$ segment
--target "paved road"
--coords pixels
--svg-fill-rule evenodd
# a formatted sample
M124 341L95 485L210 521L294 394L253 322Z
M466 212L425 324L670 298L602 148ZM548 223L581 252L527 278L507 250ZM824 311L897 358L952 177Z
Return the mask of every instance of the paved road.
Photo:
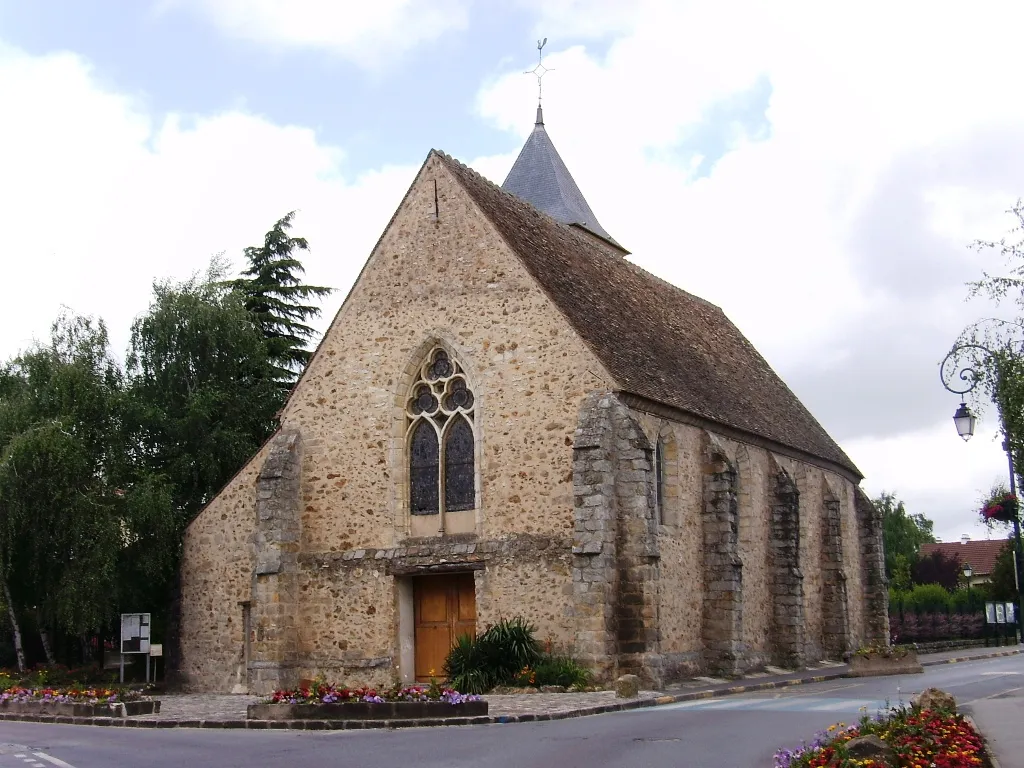
M925 674L898 678L849 679L764 692L563 721L470 727L359 732L288 732L195 730L189 729L145 730L0 722L0 768L19 766L74 768L167 768L185 766L256 768L286 765L362 766L411 764L421 768L602 768L630 768L674 766L689 768L747 768L770 765L775 748L796 745L836 721L853 722L860 714L903 701L930 684L952 692L962 704L995 697L1024 687L1024 656L930 667Z

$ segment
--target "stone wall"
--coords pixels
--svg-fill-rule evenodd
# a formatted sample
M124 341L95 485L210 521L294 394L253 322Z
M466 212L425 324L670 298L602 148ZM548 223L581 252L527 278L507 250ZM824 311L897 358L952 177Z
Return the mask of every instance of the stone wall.
M705 446L703 537L705 595L703 603L703 647L706 666L713 673L723 675L738 675L745 669L743 643L743 595L742 562L739 556L738 521L738 470L718 439L707 433Z
M256 479L270 445L263 447L188 527L184 535L181 574L180 657L179 668L167 672L178 678L183 688L192 691L246 692L247 688L244 617L246 608L241 604L250 600L253 565L250 538L256 524Z
M702 649L703 591L702 519L703 511L701 488L703 463L701 431L689 426L655 418L648 414L634 412L634 417L641 421L653 441L660 433L665 449L665 496L664 523L658 527L659 573L659 610L660 644L664 679L668 681L691 677L705 672Z
M298 615L308 597L299 590L298 558L301 535L300 517L303 446L301 435L295 429L283 429L271 440L268 453L256 481L256 524L251 539L254 565L250 607L251 629L248 684L253 693L266 694L278 689L293 687L299 682L293 668L298 651Z
M740 444L735 448L736 464L738 472L738 551L742 566L742 593L743 597L742 636L744 663L748 669L762 668L770 661L773 613L769 564L770 546L770 508L768 494L768 473L769 455L763 450Z
M576 620L576 649L604 680L623 674L637 674L649 686L660 685L662 678L658 618L658 570L657 527L654 493L653 446L627 408L610 392L593 392L581 407L575 438L573 474L576 512L573 539L573 597Z
M861 601L864 606L864 623L862 644L888 646L890 642L888 611L888 585L885 573L882 518L881 514L864 491L857 487L855 491L854 505L857 521L857 529L862 578L860 584Z
M608 373L436 157L424 166L369 259L282 414L282 425L300 428L306 441L302 550L315 553L392 546L412 535L407 497L405 408L418 368L434 346L444 346L465 371L476 401L474 426L478 475L478 501L473 532L487 539L511 533L569 535L572 527L572 441L579 405L587 392L610 385Z
M773 459L772 498L769 545L771 569L772 639L772 663L783 667L798 668L803 667L805 650L803 576L800 565L799 491L793 478L777 460Z
M822 575L821 604L822 628L822 649L827 659L841 659L849 646L849 628L847 598L847 576L844 570L843 545L841 526L841 505L834 490L826 488L823 494L822 515L822 545L819 551Z

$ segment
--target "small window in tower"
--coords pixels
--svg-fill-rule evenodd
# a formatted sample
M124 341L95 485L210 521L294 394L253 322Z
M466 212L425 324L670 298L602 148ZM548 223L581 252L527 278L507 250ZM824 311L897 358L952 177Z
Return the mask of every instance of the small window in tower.
M655 473L656 509L657 521L660 525L665 523L664 504L665 495L664 490L665 473L664 468L664 445L662 439L659 437L656 443L655 452Z

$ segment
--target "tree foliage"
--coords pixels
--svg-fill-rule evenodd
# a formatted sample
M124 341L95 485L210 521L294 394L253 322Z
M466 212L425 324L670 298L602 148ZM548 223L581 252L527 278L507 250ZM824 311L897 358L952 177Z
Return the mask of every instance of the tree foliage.
M141 464L169 481L179 531L256 450L274 429L274 419L285 395L275 383L265 341L246 309L242 297L223 283L223 265L215 260L205 278L196 276L179 284L166 281L153 284L154 298L149 310L133 324L127 363L128 389L133 410L129 416Z
M267 233L263 247L246 249L249 267L240 280L227 280L224 262L214 259L207 274L179 282L154 282L151 306L134 322L124 367L111 354L103 322L66 313L55 322L50 338L0 365L0 605L17 638L23 621L39 631L39 641L50 658L49 630L81 639L89 633L112 634L119 612L150 611L158 628L167 618L186 525L274 431L278 413L296 376L310 356L304 346L314 331L303 322L320 311L307 302L330 291L299 283L302 267L292 252L308 248L305 239L288 237L291 213Z
M1014 547L1012 540L1008 540L998 555L995 562L988 587L991 598L995 600L1016 600L1017 596L1013 559Z
M274 378L283 388L290 389L312 354L307 347L315 332L306 322L320 315L320 307L310 303L310 299L323 298L332 292L331 288L303 284L300 279L305 270L294 254L296 250L309 250L306 238L288 236L295 211L281 218L266 235L262 246L245 248L244 254L248 264L242 278L231 281L227 284L243 295L245 308L251 313L267 344L267 353L273 367Z
M968 370L967 376L977 384L977 392L984 395L996 405L1001 430L1016 467L1024 467L1024 356L1024 202L1020 200L1007 212L1016 222L1007 235L997 241L977 240L974 245L980 252L996 253L1008 269L1005 273L983 272L982 278L969 284L969 298L985 297L997 307L1010 303L1014 308L1012 315L1008 313L981 318L964 329L955 346L967 345L958 359ZM985 399L978 396L973 404L979 412L984 409Z
M886 574L890 582L899 577L909 568L911 572L918 559L921 543L934 543L933 522L920 513L908 514L903 503L892 493L884 492L872 501L882 516ZM902 590L910 585L901 585Z
M912 580L914 584L924 585L929 584L937 584L951 592L957 589L962 577L962 567L958 556L949 556L940 551L935 551L924 556L920 556L912 568Z
M136 568L138 542L155 543L145 560L147 577L159 576L168 544L164 523L168 510L166 490L160 479L139 473L129 462L131 452L123 426L124 393L122 372L109 353L106 329L101 322L65 314L54 324L49 343L36 346L8 363L0 379L0 561L15 604L35 607L35 618L44 626L54 626L74 635L102 625L116 613L118 603L147 581L126 579Z

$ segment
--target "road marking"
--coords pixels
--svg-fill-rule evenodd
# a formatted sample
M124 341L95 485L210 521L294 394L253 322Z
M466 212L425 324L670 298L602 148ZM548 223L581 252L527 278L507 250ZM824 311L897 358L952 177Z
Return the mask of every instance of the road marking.
M964 703L969 704L979 701L996 698L1022 689L1022 687L1014 687L1016 688L1007 689L988 696L978 698Z
M35 752L34 755L39 758L47 761L59 768L75 768L72 765L60 759L42 752ZM37 765L42 765L41 763Z
M671 710L704 711L720 711L724 710L743 711L837 712L854 714L863 713L871 715L888 708L888 704L885 700L808 697L791 697L748 699L717 699L682 702L646 710L632 710L637 713Z

